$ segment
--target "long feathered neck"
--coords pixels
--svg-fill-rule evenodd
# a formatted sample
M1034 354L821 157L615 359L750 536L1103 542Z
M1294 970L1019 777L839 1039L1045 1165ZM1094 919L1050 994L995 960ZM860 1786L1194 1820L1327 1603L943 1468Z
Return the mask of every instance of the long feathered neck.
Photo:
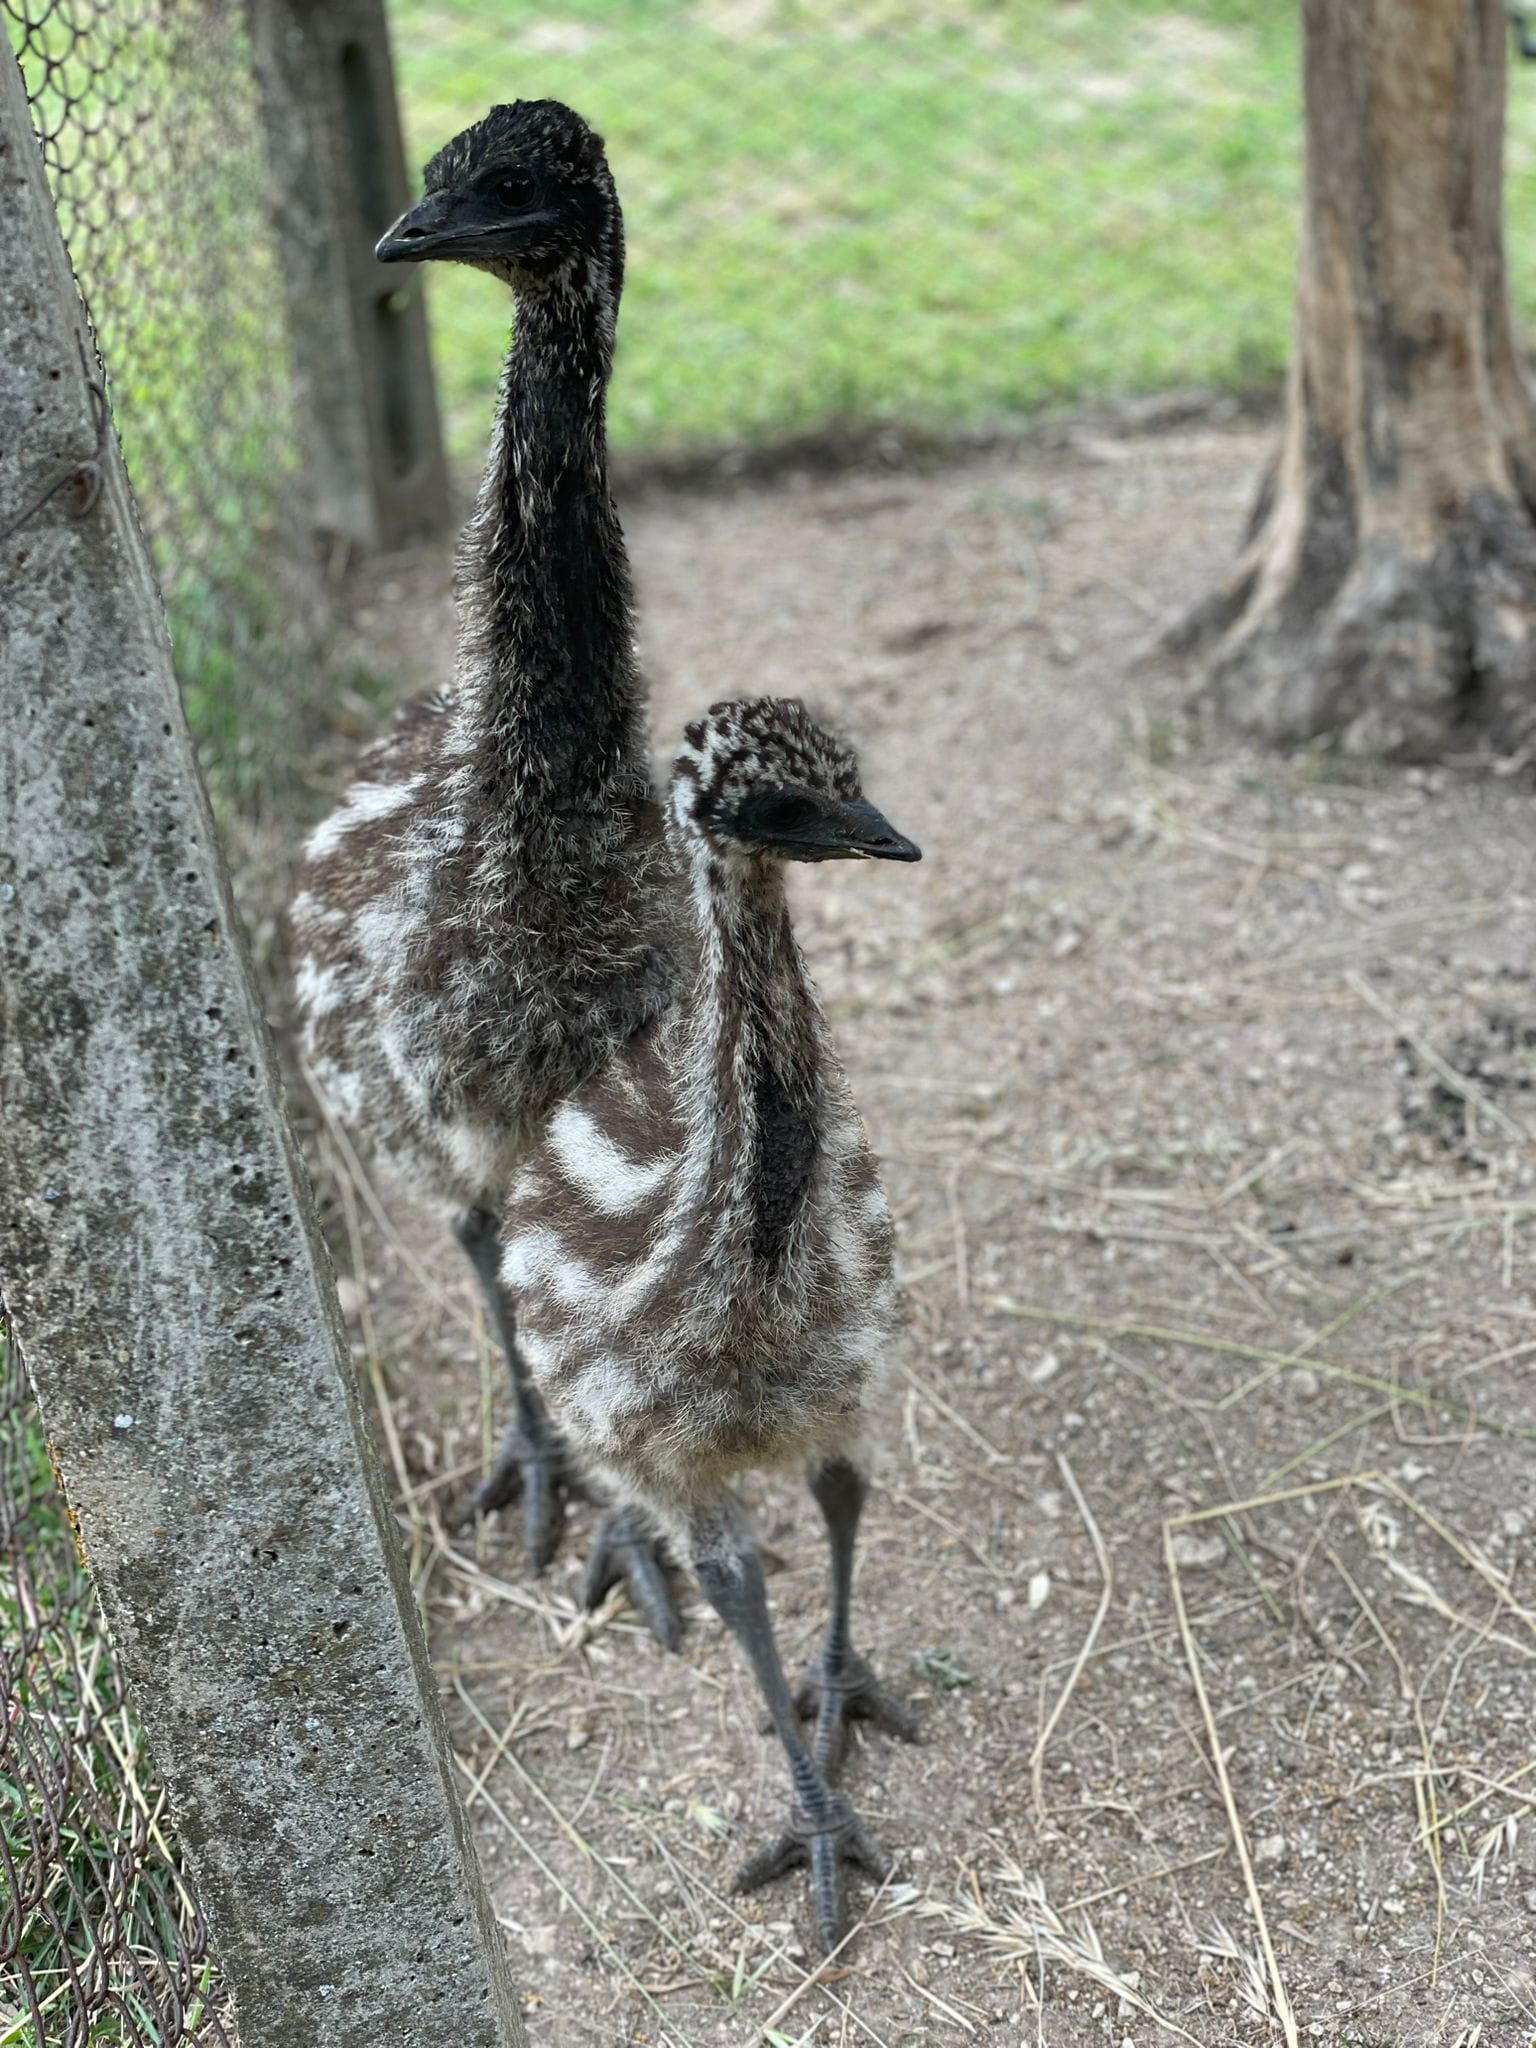
M821 1016L792 927L781 866L775 861L716 856L699 841L690 852L692 898L699 945L699 963L692 1004L690 1125L711 1150L710 1199L717 1207L722 1234L733 1235L759 1262L772 1267L780 1262L804 1203L816 1157L822 1049Z
M595 819L648 792L644 722L633 648L632 601L627 558L607 484L605 404L617 307L612 272L594 261L542 289L520 291L490 459L460 557L460 750L474 756L465 791L522 837L530 817Z

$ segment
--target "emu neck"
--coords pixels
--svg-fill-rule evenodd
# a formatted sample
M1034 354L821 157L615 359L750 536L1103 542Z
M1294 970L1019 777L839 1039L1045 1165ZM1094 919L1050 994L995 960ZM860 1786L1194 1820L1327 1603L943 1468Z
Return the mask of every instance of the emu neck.
M717 859L700 846L692 859L693 902L701 946L695 995L695 1119L712 1135L712 1197L739 1215L745 1239L759 1262L772 1267L780 1261L807 1194L816 1154L820 1016L792 929L781 866L771 860Z
M639 688L633 660L630 582L622 535L607 487L605 403L612 348L614 307L596 272L566 286L520 295L488 467L460 562L461 672L479 795L496 810L526 813L531 805L550 817L601 812L648 789Z

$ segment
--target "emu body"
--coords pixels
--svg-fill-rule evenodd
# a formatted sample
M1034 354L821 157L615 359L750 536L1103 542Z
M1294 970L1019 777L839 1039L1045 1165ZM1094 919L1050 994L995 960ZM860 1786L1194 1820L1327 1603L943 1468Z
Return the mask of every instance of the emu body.
M917 851L862 800L854 759L790 701L721 704L689 731L672 779L667 829L688 882L696 964L691 987L675 1009L637 1035L554 1113L517 1173L502 1228L504 1284L517 1295L528 1366L564 1432L622 1493L669 1529L752 1663L789 1758L798 1806L788 1835L742 1874L752 1884L808 1858L815 1874L818 1925L831 1945L842 1932L842 1860L881 1870L885 1854L829 1789L850 1714L863 1713L908 1736L912 1719L853 1654L848 1628L853 1542L865 1491L862 1441L899 1324L893 1225L872 1154L791 929L780 860L852 856L917 859ZM744 1468L803 1463L833 1540L833 1605L827 1643L801 1699L818 1717L814 1755L801 1742L771 1634L755 1547L727 1489Z
M560 1455L517 1357L509 1304L495 1293L494 1223L519 1160L555 1104L668 1007L678 985L671 933L671 875L651 788L626 553L606 479L605 406L624 265L623 221L599 138L555 101L495 108L427 166L427 197L380 242L382 260L454 259L487 269L515 292L516 318L487 469L457 560L458 651L453 686L410 704L364 760L347 798L311 837L291 914L307 1055L327 1099L411 1185L453 1213L508 1348L518 1422L475 1506L496 1507L524 1491L529 1550L539 1566L554 1549L562 1516Z

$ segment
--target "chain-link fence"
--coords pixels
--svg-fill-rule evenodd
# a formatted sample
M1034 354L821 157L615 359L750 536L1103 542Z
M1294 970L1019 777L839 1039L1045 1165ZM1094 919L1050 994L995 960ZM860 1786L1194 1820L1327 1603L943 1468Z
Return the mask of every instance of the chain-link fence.
M997 425L1079 397L1278 380L1288 343L1298 175L1297 9L1250 0L1202 0L1168 9L1128 0L719 0L392 0L390 18L408 137L416 164L494 100L547 95L571 101L604 133L630 230L630 260L612 412L615 445L632 451L761 443L797 436L944 435ZM478 457L489 419L507 308L482 278L428 265L438 369L456 455Z
M629 452L769 444L798 436L864 442L890 428L909 443L997 427L1052 407L1185 389L1276 389L1289 351L1301 158L1299 6L1259 0L612 0L390 0L390 20L410 153L415 165L495 100L549 95L570 101L604 133L626 214L631 253L611 410L614 445ZM508 308L488 281L445 264L426 266L436 360L453 454L477 462L488 430ZM1510 105L1508 214L1517 297L1528 324L1536 304L1536 95L1517 66Z
M261 697L257 685L315 625L296 530L284 524L297 474L297 442L281 293L267 213L267 184L255 86L239 0L0 0L0 12L18 56L72 263L95 330L115 420L157 565L189 715L207 756L234 787L255 774L263 733L239 721Z

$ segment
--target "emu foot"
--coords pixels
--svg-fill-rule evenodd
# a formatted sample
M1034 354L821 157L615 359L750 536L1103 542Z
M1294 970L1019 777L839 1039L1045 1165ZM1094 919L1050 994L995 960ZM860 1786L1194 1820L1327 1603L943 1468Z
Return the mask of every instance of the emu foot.
M895 1863L879 1839L869 1831L846 1801L834 1798L820 1823L797 1805L783 1835L740 1867L732 1888L739 1893L753 1891L796 1868L808 1867L811 1874L810 1888L818 1935L828 1952L836 1948L848 1930L845 1866L852 1863L878 1882L888 1877Z
M490 1474L456 1510L449 1524L455 1532L469 1527L476 1519L521 1500L524 1544L528 1561L536 1573L542 1573L557 1552L564 1528L567 1500L584 1496L584 1486L555 1434L533 1438L516 1422L507 1431Z
M630 1602L665 1649L678 1650L683 1627L662 1548L635 1510L622 1507L609 1510L600 1524L582 1586L582 1602L589 1612L596 1609L614 1586L623 1582Z
M824 1650L809 1666L795 1694L795 1706L802 1719L815 1722L812 1749L819 1768L830 1781L836 1778L846 1757L850 1721L863 1720L904 1741L916 1743L920 1738L920 1721L912 1708L881 1685L868 1661L852 1651L834 1664Z

